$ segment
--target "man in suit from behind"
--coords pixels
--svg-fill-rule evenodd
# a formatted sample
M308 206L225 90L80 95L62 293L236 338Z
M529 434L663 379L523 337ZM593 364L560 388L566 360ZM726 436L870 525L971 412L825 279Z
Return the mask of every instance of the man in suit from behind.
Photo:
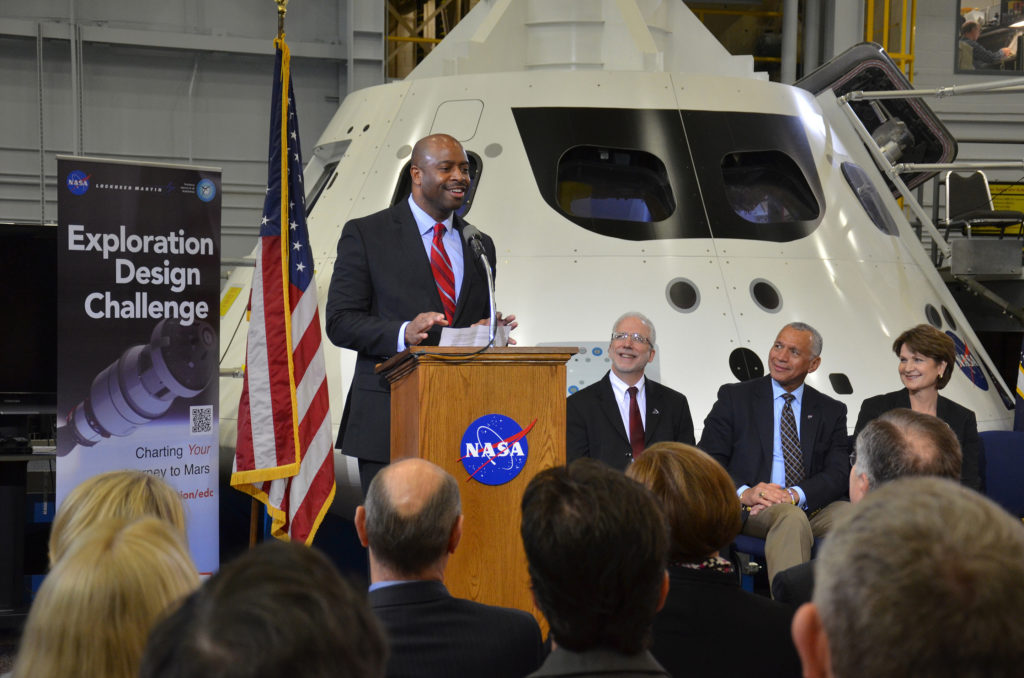
M420 678L480 675L521 678L539 666L545 653L539 627L533 616L523 611L486 605L450 596L443 582L449 555L455 551L461 537L463 522L457 481L442 469L423 459L407 459L384 468L372 481L364 504L356 508L355 525L361 543L369 549L371 585L369 595L370 605L387 632L390 649L387 676L391 678L406 676Z
M693 425L686 396L645 377L645 368L654 358L656 333L652 322L639 312L628 312L619 318L614 325L608 352L613 367L602 379L567 398L567 462L589 456L622 471L646 446L667 441L694 444Z
M745 519L741 534L766 539L765 550L769 582L777 572L810 560L814 537L823 536L844 507L849 467L845 405L804 384L807 375L819 367L823 340L817 330L804 323L789 323L779 332L769 353L769 376L722 386L706 421L699 446L725 467L735 483Z
M869 492L888 482L904 476L936 476L956 480L960 478L962 462L962 451L957 437L946 423L936 417L904 408L897 408L884 413L867 424L855 441L854 464L849 476L849 494L851 503L857 503ZM814 584L814 561L809 561L777 573L770 587L776 600L796 607L811 600Z
M336 446L346 454L358 458L364 495L374 474L390 461L390 388L383 376L374 373L375 365L413 345L438 345L442 326L467 327L489 317L489 298L484 268L469 246L470 233L478 238L492 266L496 265L493 240L465 223L455 212L462 205L470 185L469 160L461 144L451 136L437 133L415 142L410 163L411 195L388 209L346 223L340 238L325 311L326 333L334 345L356 351L358 355ZM515 327L514 316L503 318L498 314L498 323Z
M554 649L534 676L669 676L648 650L655 613L663 607L669 588L667 562L669 547L668 529L657 499L647 488L622 473L588 458L541 471L532 479L523 493L521 531L535 603L550 624Z
M933 678L1017 678L1024 664L1024 626L1019 618L1024 604L1024 530L1021 521L984 496L950 479L931 477L903 477L872 491L837 522L819 554L813 600L796 611L791 632L802 662L804 678L904 678L912 675Z

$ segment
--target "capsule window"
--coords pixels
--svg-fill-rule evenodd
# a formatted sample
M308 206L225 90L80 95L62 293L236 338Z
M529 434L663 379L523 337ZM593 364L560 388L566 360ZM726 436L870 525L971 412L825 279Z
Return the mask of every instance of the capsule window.
M778 150L763 151L734 152L725 155L722 161L722 169L725 193L731 207L745 221L760 224L783 223L815 220L820 210L812 190L798 166L789 156Z
M576 146L566 151L559 159L557 173L557 199L560 210L573 217L614 220L646 223L664 220L674 212L675 204L664 163L653 154L641 150L605 148L592 146Z

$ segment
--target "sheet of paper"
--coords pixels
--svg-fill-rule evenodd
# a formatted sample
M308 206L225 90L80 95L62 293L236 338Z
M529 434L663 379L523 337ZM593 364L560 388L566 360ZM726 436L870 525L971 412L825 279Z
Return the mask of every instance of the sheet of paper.
M489 331L487 325L476 325L465 328L442 328L439 346L454 346L477 347L484 346L488 343ZM495 334L494 348L507 346L509 330L507 326L497 326Z

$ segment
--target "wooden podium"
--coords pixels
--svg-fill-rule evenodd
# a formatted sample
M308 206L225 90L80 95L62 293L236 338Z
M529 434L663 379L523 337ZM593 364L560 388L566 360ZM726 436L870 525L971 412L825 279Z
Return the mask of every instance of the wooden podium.
M566 361L579 350L575 347L514 347L489 349L470 358L461 357L474 349L463 347L414 347L377 366L391 384L391 461L417 456L437 464L458 479L465 521L461 543L449 561L445 582L452 595L494 605L519 608L541 618L533 603L519 527L521 498L530 478L543 469L565 463ZM473 478L461 461L467 454L463 444L463 436L495 443L503 439L488 427L471 427L477 419L494 413L513 419L514 434L528 428L528 433L517 441L525 448L525 465L516 477L501 485L486 485ZM476 469L490 461L485 457L473 457L469 467ZM495 464L509 462L507 457L495 457Z

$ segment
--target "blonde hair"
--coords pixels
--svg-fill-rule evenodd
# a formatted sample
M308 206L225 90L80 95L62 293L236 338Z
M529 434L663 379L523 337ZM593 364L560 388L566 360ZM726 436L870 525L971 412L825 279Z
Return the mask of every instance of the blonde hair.
M104 518L83 530L46 577L30 610L13 671L13 678L53 678L75 675L127 678L136 676L149 631L173 604L198 587L198 576L180 532L164 521L151 516L131 522L118 518Z
M100 474L86 480L71 490L60 506L53 521L49 543L49 560L52 568L67 550L70 543L85 529L93 523L103 518L118 517L130 520L146 516L154 516L170 523L184 535L185 531L185 520L183 504L177 492L164 481L150 474L132 470L118 470Z

